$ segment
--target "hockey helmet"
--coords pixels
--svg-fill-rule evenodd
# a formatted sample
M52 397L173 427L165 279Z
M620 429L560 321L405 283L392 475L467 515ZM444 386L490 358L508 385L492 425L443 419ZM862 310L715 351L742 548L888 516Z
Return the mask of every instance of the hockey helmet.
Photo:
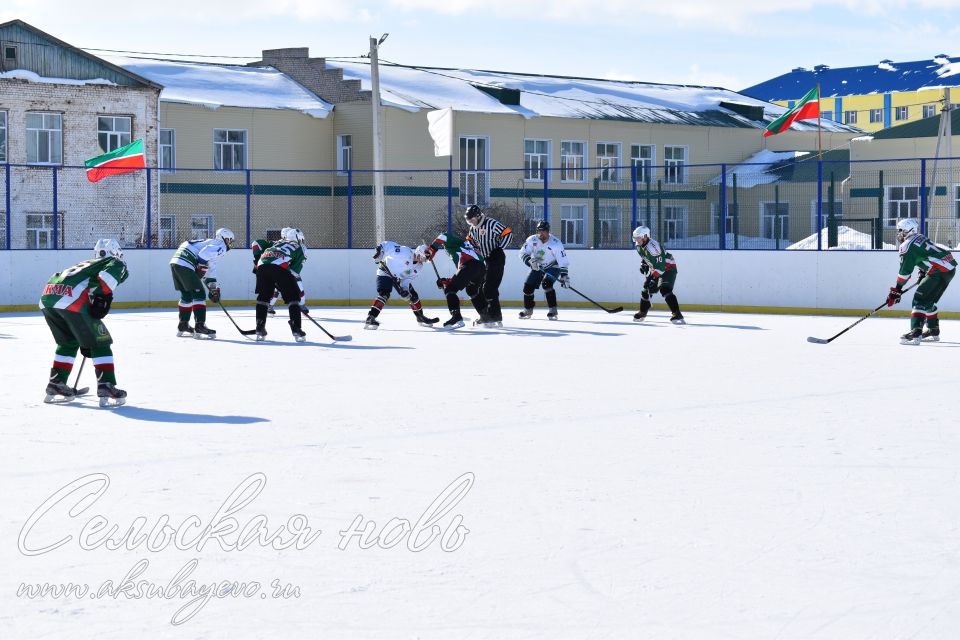
M545 231L550 232L550 223L546 220L542 220L537 223L536 230L539 231Z
M650 230L648 227L641 225L634 229L632 233L633 238L635 243L639 244L645 238L649 239L650 235Z
M301 243L304 241L305 237L303 233L300 229L296 228L285 228L283 231L282 239L289 242L294 242Z
M919 233L919 223L917 219L913 218L904 218L906 219L901 219L896 223L898 241L902 242L908 238Z
M224 242L229 251L230 247L231 249L232 244L235 239L235 234L228 228L218 228L215 233L215 238L219 239Z
M423 244L419 244L413 251L414 261L421 264L427 261L427 245Z
M472 220L476 219L478 225L481 220L483 219L483 214L479 206L475 204L468 206L465 212L464 217L468 222Z
M96 242L94 249L95 258L103 258L109 255L117 259L122 260L123 256L122 250L119 244L115 239L110 238L108 239L101 239Z

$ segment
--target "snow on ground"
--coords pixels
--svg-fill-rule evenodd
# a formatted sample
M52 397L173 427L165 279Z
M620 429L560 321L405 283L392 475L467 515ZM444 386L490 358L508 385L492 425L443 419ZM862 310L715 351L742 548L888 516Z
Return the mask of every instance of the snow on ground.
M416 326L408 310L390 306L377 333L361 330L364 309L316 309L313 314L334 334L352 334L354 341L333 343L307 323L308 344L292 343L282 317L270 320L271 342L256 344L238 335L219 310L209 315L221 338L205 343L174 337L174 311L115 311L106 320L115 338L118 381L130 393L128 406L104 411L92 398L54 407L41 402L54 342L37 313L0 315L4 361L0 467L4 488L0 638L55 638L780 638L955 637L960 611L960 437L950 418L955 380L944 368L960 345L960 322L943 321L943 343L906 347L895 339L908 328L906 319L870 318L829 345L808 344L806 336L830 337L855 318L687 313L689 325L676 328L657 311L643 324L597 310L561 308L561 320L519 321L511 309L503 330L437 331ZM249 597L228 593L189 605L187 579L202 585L241 581ZM259 525L300 531L299 547L276 549L247 534ZM88 584L93 592L30 598L21 585ZM370 549L345 531L371 523ZM272 581L299 588L299 597L275 597ZM227 497L249 479L248 493L242 508ZM406 533L421 516L434 519L442 538L428 526ZM132 527L155 533L149 542L122 534ZM252 310L235 310L241 327L253 326ZM246 533L228 530L231 517ZM88 365L82 384L94 384Z

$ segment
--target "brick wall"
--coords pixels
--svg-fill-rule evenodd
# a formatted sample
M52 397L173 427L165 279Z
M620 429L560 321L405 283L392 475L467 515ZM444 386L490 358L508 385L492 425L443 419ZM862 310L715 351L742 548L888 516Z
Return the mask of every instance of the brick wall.
M286 74L329 103L336 104L347 102L371 102L371 92L361 90L360 80L344 80L342 69L327 69L323 58L310 58L306 47L263 50L263 60L258 65L271 66Z

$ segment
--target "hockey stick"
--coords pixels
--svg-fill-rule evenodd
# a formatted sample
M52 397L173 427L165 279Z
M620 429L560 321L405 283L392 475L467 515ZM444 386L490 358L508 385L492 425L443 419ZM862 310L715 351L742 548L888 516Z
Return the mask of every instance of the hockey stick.
M311 315L301 308L301 313L307 317L311 322L319 328L331 339L335 341L352 341L352 335L339 336L335 336L329 332L318 322L310 316Z
M568 284L565 288L567 288L590 302L599 308L611 314L622 312L624 309L621 305L612 309L603 306L590 298L576 289L571 285Z
M387 266L385 261L382 261L377 264L381 269L387 273L392 280L395 288L398 294L404 299L409 299L409 294L405 297L402 293L402 288L400 284L400 280L395 276Z
M248 336L252 335L256 333L256 329L252 330L242 330L237 324L227 310L219 300L217 303L228 318L240 333L241 335Z
M73 391L75 396L84 395L89 392L89 387L85 387L78 389L77 385L79 382L87 357L84 355L81 362L73 387Z
M879 306L844 329L835 335L827 339L812 337L807 338L808 342L816 344L828 344L860 323L872 316L888 305L885 302ZM920 278L917 282L902 290L902 294L919 285L923 278Z

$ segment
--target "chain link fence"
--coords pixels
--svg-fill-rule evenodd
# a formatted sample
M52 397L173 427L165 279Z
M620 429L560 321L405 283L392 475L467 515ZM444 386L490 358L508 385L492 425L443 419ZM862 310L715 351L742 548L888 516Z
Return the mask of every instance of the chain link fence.
M432 240L441 231L467 232L462 213L469 204L477 204L515 230L513 244L518 247L542 219L550 220L552 231L568 248L619 249L632 247L631 229L643 224L669 248L714 250L763 249L825 250L830 248L872 250L894 248L896 220L906 217L918 218L932 240L949 247L960 245L960 177L953 161L925 159L852 161L812 158L751 165L641 165L628 166L459 170L390 170L382 172L385 238L412 246ZM366 248L376 244L375 174L368 170L246 170L146 169L89 183L83 167L0 165L0 248L5 249L89 248L100 237L116 237L125 248L174 248L184 240L211 237L218 227L231 227L239 241L278 237L282 226L303 228L311 248Z

